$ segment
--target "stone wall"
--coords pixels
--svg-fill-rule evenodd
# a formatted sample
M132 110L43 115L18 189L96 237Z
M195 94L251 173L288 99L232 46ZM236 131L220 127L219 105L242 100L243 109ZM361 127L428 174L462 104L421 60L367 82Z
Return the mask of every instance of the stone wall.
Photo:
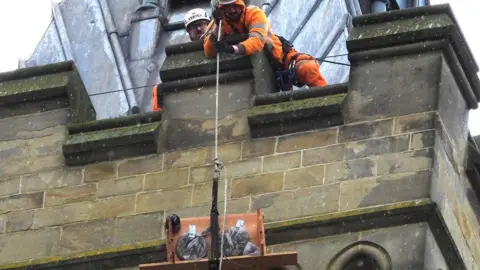
M69 256L90 251L118 248L127 244L163 239L163 221L166 214L175 213L183 217L208 216L210 206L213 148L199 148L78 167L64 168L60 146L65 138L64 109L4 120L18 129L2 135L4 141L1 145L2 161L2 197L0 204L2 230L0 264L8 264L54 256ZM419 119L430 119L432 113L425 113L307 132L220 145L220 159L225 163L229 187L228 198L228 213L250 212L260 207L265 214L266 223L287 220L324 213L330 213L429 197L432 162L432 125L419 125ZM220 191L220 200L224 201L225 195ZM24 242L32 243L25 248ZM37 125L20 124L29 122Z

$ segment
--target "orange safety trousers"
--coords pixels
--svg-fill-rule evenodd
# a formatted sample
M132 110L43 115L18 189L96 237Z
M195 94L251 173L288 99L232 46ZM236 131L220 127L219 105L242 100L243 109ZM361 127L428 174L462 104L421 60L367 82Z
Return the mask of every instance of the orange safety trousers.
M296 75L298 80L304 83L309 87L318 87L325 86L328 84L320 71L320 66L318 62L314 57L307 54L298 53L293 47L288 53L285 59L284 68L288 69L293 56L296 54L300 54L295 58L296 62L294 67Z
M163 108L160 103L159 105L158 92L158 83L157 85L153 87L152 92L152 96L153 100L152 104L153 108L152 109L154 112L163 111Z

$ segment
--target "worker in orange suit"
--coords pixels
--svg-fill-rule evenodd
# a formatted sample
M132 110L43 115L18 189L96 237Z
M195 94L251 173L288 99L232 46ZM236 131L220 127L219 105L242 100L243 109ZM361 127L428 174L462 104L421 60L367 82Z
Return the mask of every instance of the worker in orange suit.
M282 80L283 83L282 90L291 90L291 84L301 87L306 84L310 87L316 87L328 85L326 81L319 69L319 63L314 57L307 54L297 52L291 43L282 37L274 34L270 26L265 13L259 7L253 6L246 6L242 0L217 0L218 7L212 12L213 19L210 24L204 40L204 51L207 57L215 57L217 52L252 55L264 49L265 48L274 68L278 71L283 71L290 80ZM243 34L248 33L248 38L242 42L232 45L222 40L217 41L218 27L220 20L222 20L222 37L234 34Z

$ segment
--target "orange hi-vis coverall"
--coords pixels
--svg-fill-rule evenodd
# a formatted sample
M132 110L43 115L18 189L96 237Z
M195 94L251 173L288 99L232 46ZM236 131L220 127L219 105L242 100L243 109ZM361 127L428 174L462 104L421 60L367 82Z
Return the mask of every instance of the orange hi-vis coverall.
M238 0L232 4L243 6L244 11L239 22L229 22L223 15L222 28L222 37L231 35L236 32L243 33L248 30L248 38L244 41L238 44L239 52L248 55L252 55L266 48L268 52L279 65L285 69L289 67L293 57L296 60L294 68L296 73L297 79L310 87L323 86L327 85L326 81L319 70L320 66L317 60L313 57L307 54L299 53L292 47L284 57L281 40L273 33L270 26L265 13L259 7L253 6L246 7L242 0ZM213 19L207 29L211 29L204 39L204 51L207 57L212 58L216 56L216 50L213 42L217 40L218 29Z

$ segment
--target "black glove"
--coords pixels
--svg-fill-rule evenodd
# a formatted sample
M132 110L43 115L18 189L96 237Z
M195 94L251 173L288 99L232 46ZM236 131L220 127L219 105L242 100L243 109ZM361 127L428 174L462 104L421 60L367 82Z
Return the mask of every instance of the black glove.
M217 52L234 53L234 49L233 46L223 41L219 41L214 44L216 45L214 45Z
M215 8L212 12L212 16L215 21L216 25L219 26L220 22L222 19L222 14L220 8L216 7L218 8Z

